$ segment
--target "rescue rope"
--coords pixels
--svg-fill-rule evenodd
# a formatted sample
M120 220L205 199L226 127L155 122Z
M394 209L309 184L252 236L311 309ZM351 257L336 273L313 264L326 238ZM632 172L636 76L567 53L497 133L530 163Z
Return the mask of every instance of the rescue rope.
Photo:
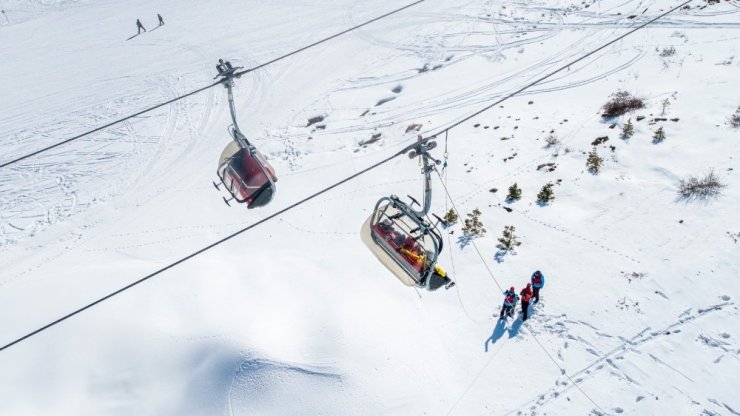
M575 387L598 409L605 414L608 414L577 384L560 364L558 364L532 331L528 331L529 333L550 360L555 364L562 374L566 376ZM497 280L477 246L474 239L471 239L470 241L481 261L484 265L494 283L498 286L499 290L504 291L504 290ZM455 205L446 185L442 179L441 175L435 168L435 170L441 182L447 197L452 205L454 210L458 216L458 218L462 218L461 214ZM461 304L467 316L467 310L466 312L461 302Z

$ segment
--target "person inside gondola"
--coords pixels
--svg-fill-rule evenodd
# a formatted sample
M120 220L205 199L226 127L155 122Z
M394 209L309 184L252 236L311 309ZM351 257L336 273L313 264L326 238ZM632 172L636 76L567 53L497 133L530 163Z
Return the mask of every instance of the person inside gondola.
M399 251L402 256L419 272L422 272L425 262L425 255L418 252L412 245L411 249L407 248L408 237L406 241L402 246Z

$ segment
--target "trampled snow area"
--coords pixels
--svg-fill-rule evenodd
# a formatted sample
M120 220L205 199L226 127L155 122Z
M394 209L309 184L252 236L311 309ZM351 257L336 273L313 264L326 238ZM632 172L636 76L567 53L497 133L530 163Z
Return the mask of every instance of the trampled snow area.
M740 130L727 124L740 102L740 1L709 4L698 0L449 132L446 184L462 215L479 207L487 234L476 241L486 265L471 244L460 244L461 224L444 231L446 246L439 262L458 283L453 289L430 292L404 287L362 244L358 231L379 198L392 194L422 196L418 162L400 157L0 353L0 414L5 415L319 415L545 415L627 414L740 415L740 340L738 302L740 295ZM240 78L235 91L241 128L270 159L279 176L276 198L265 208L228 207L212 184L219 155L229 141L226 90L219 86L0 170L0 346L6 344L395 153L417 137L407 126L422 123L421 133L438 131L680 3L668 1L429 1ZM0 164L213 82L218 57L249 68L401 6L398 1L141 1L0 0ZM503 297L487 266L500 286L521 288L534 270L541 269L548 280L529 321L496 319ZM678 181L713 170L726 186L716 199L678 199ZM644 98L647 107L614 119L602 119L600 107L619 89ZM523 245L497 259L497 239L506 225L514 225ZM588 172L585 163L594 139L609 137L595 148L604 161L598 176ZM435 175L432 211L441 216L451 205ZM535 202L540 187L553 181L555 200L544 207ZM506 191L515 182L524 190L521 201L505 203ZM629 118L635 125L635 135L624 140L619 133ZM653 131L663 126L667 139L653 144ZM133 38L138 17L149 31ZM435 157L442 158L446 140L439 138ZM307 127L308 119L322 114L324 121ZM156 13L162 13L166 25L156 28ZM560 143L546 146L550 134Z

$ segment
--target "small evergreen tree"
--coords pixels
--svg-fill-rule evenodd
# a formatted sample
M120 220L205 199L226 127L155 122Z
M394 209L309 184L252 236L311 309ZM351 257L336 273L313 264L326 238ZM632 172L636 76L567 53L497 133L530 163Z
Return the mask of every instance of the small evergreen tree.
M458 220L458 216L454 209L451 209L444 215L443 220L446 224L446 226L450 226L456 224Z
M653 139L653 143L659 143L665 140L665 134L663 130L663 127L661 126L654 132Z
M634 133L634 127L632 123L630 118L627 123L623 125L622 134L623 138L627 139L631 137Z
M594 148L589 154L586 163L586 165L589 171L594 174L598 174L600 170L603 160L598 154Z
M518 187L517 183L515 183L509 187L508 192L506 199L508 201L515 201L521 199L522 193L521 189Z
M740 107L738 107L734 114L730 117L728 121L730 126L735 128L740 127Z
M463 234L467 237L472 238L480 237L484 235L486 231L482 224L480 220L481 210L480 212L476 207L472 212L467 214L468 218L464 220L464 226L462 229Z
M515 226L505 226L502 235L498 240L500 244L497 247L502 250L507 251L513 251L515 247L519 246L522 243L518 241L518 237L514 234L515 230Z
M555 199L552 188L553 184L549 182L544 185L540 191L537 196L537 201L542 204L547 204Z

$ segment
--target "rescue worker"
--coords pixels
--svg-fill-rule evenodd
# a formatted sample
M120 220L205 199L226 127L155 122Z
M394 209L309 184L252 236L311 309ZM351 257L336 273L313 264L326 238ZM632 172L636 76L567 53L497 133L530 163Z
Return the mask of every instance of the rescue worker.
M512 318L519 296L516 294L514 285L509 290L504 292L504 300L502 308L500 314L500 320L504 319L504 316L507 315Z
M524 289L520 293L521 297L522 317L522 321L526 321L528 318L528 313L529 303L534 293L530 283L528 283Z
M399 251L407 260L417 271L421 271L423 269L425 258L424 254L418 253L415 251L410 250L406 248L401 248Z
M544 288L545 280L545 276L538 270L533 273L531 277L531 283L533 290L534 302L539 304L539 295L540 289Z

